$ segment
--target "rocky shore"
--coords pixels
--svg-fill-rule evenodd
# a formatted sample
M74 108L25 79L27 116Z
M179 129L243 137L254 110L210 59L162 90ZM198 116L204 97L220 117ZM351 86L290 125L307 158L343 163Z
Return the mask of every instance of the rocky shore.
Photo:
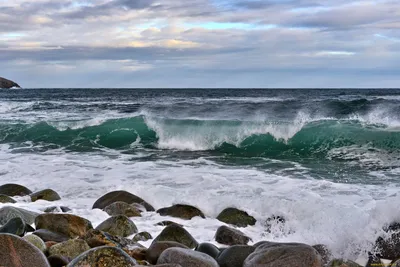
M206 215L198 208L190 205L178 204L156 210L152 205L140 197L125 191L114 191L100 197L93 205L93 209L104 210L110 217L95 227L86 219L73 214L68 207L54 205L50 202L61 200L60 194L48 188L34 193L24 186L15 184L0 185L0 267L59 267L63 266L72 267L105 266L121 267L132 266L195 267L343 267L356 267L361 265L351 261L333 258L328 248L323 244L277 243L266 240L253 244L252 240L242 232L240 228L255 225L258 221L246 212L235 208L226 208L215 218L222 223L215 233L215 240L218 246L210 243L199 243L184 226L174 221L175 217L180 220L205 219ZM400 222L383 227L387 235L378 238L375 242L375 250L365 253L369 258L366 267L381 266L400 266ZM157 213L161 216L165 216L165 220L156 224L163 229L160 234L142 232L135 223L135 219L146 213ZM32 202L45 201L50 204L40 213L16 207L16 199L22 196ZM285 224L285 218L276 216L265 219L265 223L275 222ZM142 244L152 242L147 247Z
M10 80L0 77L0 89L9 89L14 87L19 88L21 87L16 83Z

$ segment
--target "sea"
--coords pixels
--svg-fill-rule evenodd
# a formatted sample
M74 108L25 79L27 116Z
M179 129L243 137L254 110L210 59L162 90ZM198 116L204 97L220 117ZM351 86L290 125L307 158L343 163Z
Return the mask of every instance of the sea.
M0 184L15 183L25 185L33 191L50 188L58 192L63 199L55 203L40 201L32 203L25 197L18 198L16 206L40 212L54 204L68 206L76 214L92 221L94 226L109 217L104 211L90 209L97 198L112 190L126 190L143 198L157 209L179 203L194 205L205 213L206 219L197 218L187 221L177 219L199 242L214 242L215 231L222 223L214 218L226 207L236 207L246 211L257 219L256 225L240 229L254 241L303 242L311 245L324 244L338 257L361 261L372 248L384 225L400 219L400 90L391 89L139 89L22 89L18 90L0 90ZM133 220L141 231L149 231L154 237L163 229L155 223L167 219L151 212ZM285 217L285 225L278 220L268 226L267 219L276 216Z

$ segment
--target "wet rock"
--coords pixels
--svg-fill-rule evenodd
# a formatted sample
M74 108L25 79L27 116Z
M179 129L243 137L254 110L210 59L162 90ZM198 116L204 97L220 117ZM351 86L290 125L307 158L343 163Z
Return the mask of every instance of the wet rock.
M25 232L25 223L21 218L17 217L9 220L6 224L1 227L0 228L0 233L4 233L13 234L19 236L23 236Z
M238 230L224 226L220 226L217 231L215 237L215 239L218 243L232 246L233 245L247 245L247 244L251 239L245 235L245 234Z
M51 256L56 256L54 255L62 256L73 259L80 255L81 254L91 249L87 243L83 240L77 239L73 239L51 246L48 251L50 257Z
M31 200L33 202L37 201L37 200L56 201L61 199L57 192L51 189L46 189L44 190L43 190L30 194Z
M391 262L391 266L389 267L400 267L400 260L396 260L398 261L394 261L392 264Z
M67 266L70 261L70 259L69 258L57 255L52 256L48 257L49 265L50 263L51 267L63 267Z
M19 88L21 87L16 83L10 80L0 77L0 89L9 89L14 87Z
M219 248L214 245L210 243L202 243L198 245L195 250L197 251L208 255L215 259L216 259L220 252Z
M244 262L243 267L256 267L260 266L267 267L294 267L292 266L301 267L322 267L322 263L321 258L317 251L310 246L304 244L296 243L265 243L265 244L258 246L254 252L248 256Z
M153 238L150 233L146 232L141 232L137 234L133 237L132 241L133 240L135 242L143 241L147 241L148 240L153 239Z
M183 267L182 265L178 264L162 264L158 265L159 264L155 265L152 266L156 267Z
M183 227L176 225L173 224L168 226L154 239L153 243L161 241L174 241L183 244L188 247L191 248L195 248L198 244L197 242L190 233L186 231Z
M170 207L164 208L157 210L157 214L158 213L162 216L169 216L189 220L193 218L198 216L202 218L206 218L205 217L202 211L201 211L197 208L193 206L187 205L178 204Z
M89 230L93 228L91 222L81 217L70 214L56 214L49 213L45 214L42 214L35 218L35 224L37 229L44 229L67 236L71 238L80 237L84 237Z
M52 241L46 241L45 243L47 250L51 248L53 246L57 244L58 244L58 242Z
M137 262L126 253L120 249L115 247L109 247L100 247L92 249L88 251L76 258L71 262L69 263L67 267L79 267L100 266L125 267L136 266Z
M217 262L213 258L206 254L199 252L182 248L178 248L169 248L164 251L160 256L157 262L157 264L173 263L181 265L187 267L219 267Z
M26 210L19 208L8 206L4 206L6 207L0 208L0 224L3 225L13 218L20 218L25 222L28 224L33 224L35 220L35 218L40 214Z
M44 254L37 248L33 245L26 241L21 238L14 235L6 234L0 234L0 265L8 267L14 266L23 267L33 267L31 266L40 267L50 267Z
M395 222L383 228L387 235L378 237L375 243L375 249L374 249L377 253L378 257L386 259L395 260L400 258L400 223Z
M221 267L242 267L245 260L250 254L254 252L256 248L252 246L242 245L236 245L229 247L226 249L218 256L217 261L220 266Z
M175 222L166 220L167 221L162 221L156 224L158 226L168 226L174 224L178 225L182 227L184 226Z
M136 247L128 246L130 247L123 248L123 251L127 253L130 256L137 261L142 263L145 262L146 262L146 254L147 248L141 247Z
M124 202L119 201L111 204L106 207L105 208L104 210L108 215L113 216L120 215L124 215L128 217L141 217L141 213L142 211L136 208L134 205L128 204Z
M41 251L44 253L46 252L47 248L46 244L45 243L41 238L37 236L32 234L33 235L27 235L23 237L24 240L30 243L36 247Z
M5 184L0 186L0 194L6 195L11 197L16 196L24 196L28 195L32 193L32 191L25 187L17 184Z
M43 211L46 213L66 213L72 211L70 208L63 206L50 206L52 207L48 207Z
M320 244L312 246L319 254L321 257L321 261L322 259L323 266L327 265L329 261L330 261L332 257L332 253L331 252L325 245Z
M118 215L109 218L96 227L96 230L100 230L101 231L106 232L112 235L120 236L124 237L129 236L135 233L138 231L136 225L127 217L123 215Z
M151 244L146 253L146 260L152 264L156 264L159 257L162 253L164 251L169 248L173 247L177 247L182 248L189 249L188 247L180 243L171 241L164 241L160 242L155 242Z
M341 259L335 259L328 263L327 267L361 267L361 266L354 262L350 261L345 261Z
M11 197L6 195L0 194L0 203L16 203L16 201L12 198Z
M217 217L218 220L228 224L234 225L238 227L246 227L250 225L255 225L256 221L256 219L248 214L247 212L234 208L227 208L222 211Z
M140 247L142 246L138 244L132 240L122 237L111 235L107 233L103 232L99 230L90 230L84 238L84 240L88 243L90 247L109 246L113 246L122 248L131 247Z
M271 233L272 229L275 228L282 230L283 230L284 226L286 222L285 218L281 216L276 216L274 215L268 218L267 219L265 223L265 228L267 233Z
M57 242L57 243L66 241L70 239L68 236L58 233L53 232L45 229L40 229L35 231L34 230L33 234L39 237L44 241L46 242L51 241Z
M109 193L108 193L103 196L96 201L93 206L93 209L103 209L109 205L115 202L119 201L124 202L129 204L136 203L143 205L146 209L148 211L155 211L155 209L149 204L145 201L139 197L128 192L124 191L114 191Z

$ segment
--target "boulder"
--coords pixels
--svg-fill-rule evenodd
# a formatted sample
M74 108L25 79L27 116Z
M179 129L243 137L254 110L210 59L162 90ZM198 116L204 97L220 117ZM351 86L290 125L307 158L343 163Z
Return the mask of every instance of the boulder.
M191 248L195 248L198 244L191 234L182 227L174 224L166 227L153 241L153 243L161 241L174 241L183 244L188 247Z
M220 266L221 267L242 267L245 260L250 254L254 252L256 248L252 246L242 245L235 245L227 248L218 256L217 261Z
M202 211L201 211L197 208L193 206L187 205L178 204L170 207L158 209L157 212L158 213L162 216L169 216L189 220L193 218L198 216L202 218L206 218L205 217Z
M21 87L16 83L10 80L0 77L0 89L9 89L14 87L19 88Z
M36 229L44 229L67 236L70 238L80 237L84 237L89 230L93 228L91 222L81 217L70 214L59 214L45 213L47 214L42 214L36 217L35 221Z
M109 233L109 234L119 236L126 237L138 232L136 225L127 217L123 215L118 215L109 218L103 222L98 226L94 229L98 230Z
M153 238L150 233L146 232L141 232L137 234L133 237L132 241L133 240L135 242L143 241L147 241L148 240L153 239Z
M84 238L84 240L88 243L90 247L109 246L113 246L122 248L133 247L140 247L142 246L138 244L132 240L122 237L111 235L105 232L98 230L90 230L88 232Z
M37 201L37 200L56 201L61 199L57 192L51 189L46 189L44 190L43 190L30 194L31 200L33 202Z
M325 266L328 264L332 257L332 253L331 252L325 245L319 244L317 245L312 246L319 254L321 257L321 259L324 267Z
M0 194L0 203L16 203L16 201L12 198L9 196L2 194Z
M292 266L301 267L322 267L322 263L321 258L317 251L310 246L304 244L296 243L267 243L262 245L258 246L254 252L248 256L244 262L243 267L256 267L260 266L267 267L294 267Z
M41 251L44 253L46 252L47 248L45 242L39 237L35 235L31 234L32 235L27 235L23 237L24 240L30 243L36 247Z
M4 233L13 234L19 236L23 236L25 233L25 223L21 218L17 217L9 220L6 224L1 227L0 228L0 233Z
M214 245L210 243L202 243L198 245L195 250L197 251L208 255L215 259L217 258L220 253L220 252L219 248Z
M14 235L6 234L0 234L0 266L11 267L15 266L22 267L33 267L31 266L40 267L50 267L45 256L38 248L21 238Z
M374 251L378 252L377 253L376 257L377 256L381 258L393 260L396 260L400 258L400 224L396 222L394 222L389 225L384 227L383 229L387 234L383 236L378 237L375 243L375 247Z
M101 266L124 267L136 266L137 262L121 249L115 247L111 247L103 246L105 247L100 247L92 249L80 255L67 265L67 267L76 267Z
M130 193L125 191L114 191L109 193L108 193L103 196L96 201L93 206L93 209L103 209L109 205L115 202L119 201L124 202L129 204L136 203L143 205L146 209L148 211L155 211L155 210L152 206L142 199L141 198Z
M217 217L218 220L228 224L234 225L238 227L246 227L250 225L255 225L256 221L256 219L248 214L247 212L234 208L225 208Z
M62 243L56 244L50 247L48 251L49 256L56 256L54 255L62 256L68 258L74 259L75 258L81 254L91 249L87 243L83 240L79 239L72 239Z
M51 267L63 267L67 266L70 261L70 259L62 256L56 255L52 256L49 256L48 258L49 264L50 262Z
M69 237L63 234L57 233L44 229L40 229L33 232L33 235L35 235L39 237L44 241L46 242L50 241L57 242L57 243L66 241L70 239Z
M180 226L182 227L184 226L175 222L166 220L167 221L162 221L156 224L156 226L168 226L172 224L175 224Z
M160 242L155 242L151 244L146 253L146 260L152 264L156 264L159 257L162 253L164 251L169 248L174 247L178 247L182 248L189 249L188 247L180 243L171 241L164 241Z
M158 265L159 264L155 265L152 266L156 267L183 267L182 265L178 264L162 264Z
M32 193L32 191L25 187L17 184L5 184L0 186L0 194L6 195L11 197L16 196L24 196L28 195Z
M179 264L186 267L219 267L217 262L210 256L206 254L199 252L187 249L173 247L175 248L169 248L162 252L156 264L165 264L170 263Z
M35 218L40 214L26 210L19 208L8 206L4 206L6 207L0 208L0 224L3 225L9 221L10 219L20 217L25 223L29 224L33 224L35 220Z
M44 211L46 213L66 213L72 211L70 208L63 206L49 206L51 207L47 207Z
M251 239L245 235L245 234L238 230L225 226L220 226L217 231L215 237L215 239L218 243L232 246L233 245L247 245L248 243Z
M391 263L391 267L400 267L400 260L396 260L398 261L393 261L395 262Z
M124 215L128 217L141 217L141 210L137 209L134 205L125 203L125 202L118 201L111 204L104 208L104 210L108 215L113 216L120 215Z
M335 259L328 263L327 267L362 267L356 263L352 261L347 261L340 259Z

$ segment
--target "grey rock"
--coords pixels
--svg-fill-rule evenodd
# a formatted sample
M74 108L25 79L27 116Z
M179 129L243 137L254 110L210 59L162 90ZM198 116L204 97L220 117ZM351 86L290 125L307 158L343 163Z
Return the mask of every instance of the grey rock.
M19 217L20 218L25 222L28 224L33 224L35 220L35 218L40 214L26 210L19 208L8 206L4 206L6 207L0 208L0 224L4 224L8 222L10 219Z
M250 254L254 252L256 248L252 246L242 245L235 245L227 248L218 256L217 261L220 266L221 267L242 267L245 260Z
M351 261L347 261L340 259L335 259L328 263L327 267L362 267L356 263Z
M19 236L23 236L25 232L25 223L21 218L17 217L9 220L6 224L1 227L0 228L0 233L4 233L13 234Z
M18 196L24 196L28 195L32 193L32 191L25 187L21 185L15 184L5 184L0 186L0 194L3 194L11 197Z
M12 267L16 266L21 267L33 267L31 266L40 267L50 267L47 260L45 256L38 248L26 241L21 238L14 235L6 234L0 234L0 265L7 267ZM16 262L19 265L15 265Z
M27 235L23 237L24 240L30 243L36 247L41 251L44 253L46 252L47 248L45 242L39 237L35 235L31 234L32 235Z
M136 225L127 217L123 215L118 215L109 218L103 222L98 226L94 229L98 230L109 233L109 234L119 236L126 237L138 232Z
M100 266L125 267L137 266L137 262L121 249L115 247L111 247L103 246L105 247L100 247L92 249L80 255L67 265L67 267L79 267Z
M6 195L0 194L0 203L16 203L16 201L12 198L11 197Z
M73 259L80 255L81 254L91 249L87 243L83 240L77 239L71 239L73 240L69 240L62 243L56 244L50 247L48 251L49 255L50 256L57 255L62 256Z
M50 206L52 207L48 207L43 211L46 213L66 213L72 211L70 208L63 206Z
M162 253L164 251L169 248L174 247L178 247L182 248L189 249L188 247L180 243L171 241L164 241L160 242L155 242L151 244L151 245L146 252L146 260L152 264L156 264L159 257Z
M84 240L88 243L90 247L109 246L114 246L122 248L135 247L139 247L137 248L143 247L143 246L127 238L112 235L102 231L93 229L89 231L88 232L84 238Z
M125 191L114 191L109 193L108 193L103 196L96 201L93 206L93 209L103 209L109 205L115 202L119 201L124 202L129 204L136 203L143 205L146 209L148 211L155 211L155 209L148 203L139 197Z
M322 263L321 258L317 251L310 246L304 244L296 243L274 243L270 244L266 243L266 244L258 246L254 252L248 256L244 262L243 267L256 267L260 266L267 267L294 267L292 266L301 267L322 267Z
M39 229L35 231L34 230L33 235L40 237L43 241L47 242L50 241L58 242L56 243L63 242L69 240L69 237L65 235L58 233L53 232L45 229Z
M42 214L36 217L35 221L36 229L44 229L67 236L71 238L80 237L84 237L89 230L93 229L91 222L81 217L70 214L61 214L45 213L47 214Z
M219 248L214 245L210 243L202 243L198 245L195 250L199 252L204 253L210 256L215 259L217 258L220 253L220 252Z
M173 224L168 226L153 240L153 243L161 241L174 241L183 244L188 247L191 248L195 248L198 244L198 242L194 239L192 235L182 227L178 225Z
M33 202L37 201L37 200L56 201L61 199L61 198L58 193L51 189L47 189L43 190L30 194L31 200Z
M217 219L225 223L234 225L238 227L246 227L250 225L255 225L256 221L256 219L252 216L250 216L247 212L234 208L225 208L217 217Z
M132 204L125 203L125 202L118 201L111 204L104 208L104 210L108 215L113 216L120 215L124 215L128 217L141 217L141 213L142 211Z
M153 238L150 233L146 232L141 232L137 234L133 237L133 239L132 240L136 242L142 241L146 241L152 239L153 239Z
M170 207L158 209L157 212L158 213L162 216L168 216L175 217L188 220L193 219L191 218L199 216L197 217L205 218L205 216L202 211L201 211L197 208L193 206L180 204L177 204Z
M251 239L245 235L245 234L238 230L225 226L220 226L217 231L215 237L215 239L218 243L228 245L247 245L247 244Z
M182 248L178 248L169 248L164 251L160 256L156 264L163 264L170 263L179 264L186 267L219 267L217 262L210 256L206 254L199 252Z

